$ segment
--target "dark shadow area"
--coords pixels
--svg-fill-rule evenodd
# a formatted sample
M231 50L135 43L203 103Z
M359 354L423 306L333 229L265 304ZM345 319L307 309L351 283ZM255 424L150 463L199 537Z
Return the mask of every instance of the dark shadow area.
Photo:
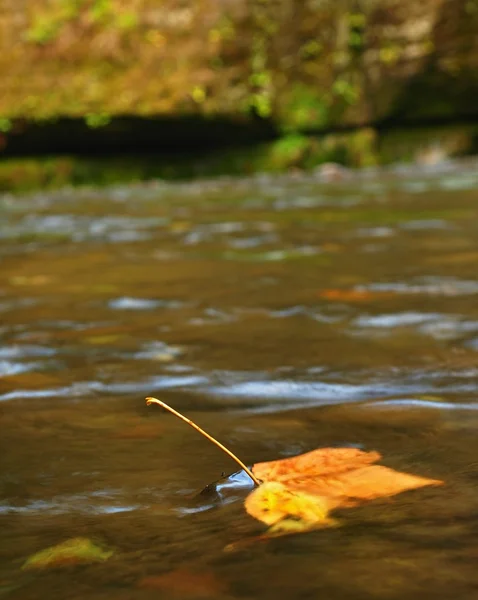
M196 116L172 118L145 118L125 116L112 119L109 123L94 128L83 119L64 118L41 123L26 121L16 121L8 133L0 134L0 157L7 158L11 157L42 156L73 154L79 156L164 155L180 157L213 154L225 149L252 146L280 138L280 131L273 122L256 118L239 121L225 118L204 119ZM381 122L368 125L381 133L402 128L406 124L407 130L450 125L470 125L478 122L478 115L473 114L460 120L453 116L445 117L410 119L403 113ZM302 131L302 135L320 135L355 132L358 126L345 126L326 129L308 128Z
M16 122L8 134L4 134L4 145L2 155L6 157L16 156L62 154L73 153L79 155L143 154L150 153L185 154L192 153L213 152L224 148L254 144L276 138L278 133L273 124L265 120L246 118L239 120L218 117L207 119L194 116L187 116L175 118L145 118L125 116L113 119L104 125L93 127L83 119L64 118L44 123L25 122Z
M478 83L471 58L475 55L476 25L466 8L465 3L458 6L453 2L444 2L430 42L432 49L419 73L410 79L396 99L394 108L387 119L382 123L382 127L393 128L399 124L407 126L433 126L441 124L462 124L478 121L478 104L476 100L478 93ZM443 60L444 48L450 64L446 66Z

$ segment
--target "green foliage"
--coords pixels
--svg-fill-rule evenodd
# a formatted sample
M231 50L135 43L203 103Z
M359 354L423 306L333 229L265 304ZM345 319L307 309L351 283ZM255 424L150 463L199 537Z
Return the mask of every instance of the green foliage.
M267 156L267 170L283 171L293 167L310 169L327 162L333 162L356 167L371 166L378 163L376 134L374 130L366 128L345 134L328 134L320 136L310 136L295 134L288 135L270 144Z
M58 0L49 11L37 14L34 18L30 26L26 31L25 38L28 42L40 45L45 45L56 39L64 25L68 22L77 18L81 10L82 0Z
M272 111L271 100L271 92L272 82L270 72L258 68L253 71L249 78L249 82L251 86L252 90L249 96L249 109L252 109L259 117L266 118L270 116ZM262 61L257 61L255 66L259 67L263 65Z
M117 28L123 31L128 31L136 29L139 23L139 17L135 12L131 11L127 11L121 12L116 16L114 23Z
M219 43L225 41L229 41L234 39L236 35L236 30L233 22L228 16L223 16L219 21L216 26L209 31L208 38L211 43Z
M310 138L304 135L296 134L290 134L278 140L271 145L270 154L270 160L273 167L282 170L294 166L301 166L304 160L305 155L309 149L310 145Z
M206 99L206 89L203 87L205 86L197 85L192 89L191 96L194 101L198 104L202 104Z
M317 39L312 39L302 45L299 51L300 57L304 60L309 60L317 58L323 51L323 46Z
M356 131L349 135L348 140L348 152L347 163L357 167L367 167L376 165L379 162L377 144L377 135L375 130L371 128L364 128Z
M122 8L116 10L111 0L93 0L89 2L82 0L57 0L47 8L36 14L25 34L26 41L39 45L45 45L56 40L65 24L78 18L82 10L85 10L90 22L99 26L110 27L119 31L127 32L137 29L139 22L139 17L136 11Z
M388 44L380 49L379 54L380 61L385 64L391 66L397 63L400 58L402 54L402 48L397 44Z
M332 162L352 167L363 167L405 160L416 160L418 153L424 153L424 139L428 141L428 147L432 150L438 143L446 155L460 155L478 151L478 125L459 126L425 130L395 130L381 133L380 140L376 131L368 127L351 132L319 135L307 135L291 133L273 141L246 148L232 148L205 156L165 157L131 157L92 159L76 157L63 157L40 159L5 159L0 162L0 191L23 191L31 189L50 189L70 185L82 185L86 184L107 185L123 182L143 181L154 178L177 179L223 175L241 175L259 172L284 172L290 169L312 169L326 162Z
M271 101L269 93L265 90L261 90L257 92L252 92L249 97L248 108L258 115L260 117L264 119L270 117L272 112Z
M139 21L139 16L137 12L133 10L128 10L122 7L117 9L110 0L94 0L88 11L88 15L91 21L98 26L110 27L117 30L126 32L134 30L138 27Z
M27 41L41 45L46 44L56 38L59 32L61 25L59 21L52 20L50 17L40 16L35 19L35 20L30 29L27 31L26 36Z
M322 128L327 125L329 117L329 106L330 100L329 96L325 94L321 94L310 86L298 82L292 89L285 104L282 119L285 131L304 130L310 128Z
M60 187L72 182L73 174L73 163L71 159L67 158L61 158L57 159L11 159L0 161L0 191L23 191L31 189Z
M111 122L111 116L106 113L89 113L85 115L85 121L88 127L94 129L106 126Z
M0 108L0 116L13 120L68 116L84 118L91 127L105 126L111 114L162 114L178 117L187 109L198 115L258 116L275 121L279 129L286 132L305 132L362 122L361 114L373 121L402 116L407 119L454 118L473 114L478 80L474 57L464 50L473 46L478 0L463 0L462 11L451 11L449 27L443 30L434 17L436 7L424 8L430 32L414 26L413 14L397 2L310 0L299 3L289 0L238 0L237 8L221 2L169 0L43 0L25 3L26 22L18 22L14 8L5 7L3 18L16 44L0 43L3 80ZM402 68L402 60L413 53L415 57L406 73ZM365 82L373 82L374 98L368 98ZM2 120L0 128L4 134L10 125ZM48 46L48 52L39 51L35 46ZM450 48L464 49L449 53ZM435 39L443 40L434 47Z
M465 11L467 15L474 16L478 16L478 0L468 0L465 4Z
M344 78L338 78L334 83L332 89L333 93L338 97L344 100L346 104L352 105L356 103L360 98L360 90L357 85L355 85Z
M364 14L360 13L348 13L348 18L349 34L348 45L350 50L356 53L360 53L364 49L365 41L366 18Z
M0 132L3 133L7 133L11 130L12 126L13 125L11 120L7 118L4 118L0 117Z
M253 112L262 118L269 118L272 114L274 92L273 77L273 73L269 64L269 56L271 36L277 31L277 24L273 18L273 13L271 12L268 0L260 0L252 7L252 19L253 23L252 36L252 42L250 58L250 74L248 82L250 87L250 92L246 104L247 110Z
M92 5L88 12L90 18L92 22L96 23L100 23L105 22L113 16L114 14L113 8L110 0L94 0Z

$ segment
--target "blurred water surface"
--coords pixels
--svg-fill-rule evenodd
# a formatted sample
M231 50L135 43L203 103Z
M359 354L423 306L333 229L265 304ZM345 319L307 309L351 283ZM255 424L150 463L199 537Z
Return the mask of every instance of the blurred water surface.
M326 182L317 174L226 179L180 184L158 183L0 197L0 596L11 598L135 598L170 597L332 599L450 597L470 600L477 597L478 471L478 164L468 160L427 169L401 168L348 174L342 181ZM343 512L341 528L278 539L231 554L222 549L228 544L260 533L263 527L245 514L241 500L247 492L240 477L223 504L191 503L190 494L236 468L211 445L171 416L144 404L145 395L157 395L198 422L249 463L298 454L320 446L350 444L381 452L388 466L446 480L446 487L425 489ZM100 540L117 550L108 563L25 575L19 568L30 554L78 534Z

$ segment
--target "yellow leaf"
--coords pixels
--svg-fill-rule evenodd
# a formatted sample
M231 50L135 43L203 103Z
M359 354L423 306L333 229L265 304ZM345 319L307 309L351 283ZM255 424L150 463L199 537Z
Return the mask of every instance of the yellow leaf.
M277 482L267 482L258 487L246 498L245 506L248 513L267 524L272 525L287 517L293 517L311 523L326 521L328 515L329 507L326 499L319 496L315 496L302 492L294 492L287 488L284 484Z
M337 521L333 519L328 519L324 521L320 521L312 522L300 519L285 517L270 527L266 532L266 537L277 537L279 536L297 533L302 533L321 528L331 527L338 525Z
M62 543L45 549L31 556L24 564L22 568L24 570L63 566L67 565L105 561L113 555L113 551L102 548L86 538L77 537L69 539Z

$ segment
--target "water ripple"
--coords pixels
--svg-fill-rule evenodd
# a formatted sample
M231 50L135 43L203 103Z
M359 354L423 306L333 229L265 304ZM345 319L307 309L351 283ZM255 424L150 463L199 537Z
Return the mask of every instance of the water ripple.
M117 395L126 394L135 394L142 395L150 393L155 390L173 388L188 388L194 386L201 386L207 383L208 379L204 376L200 375L171 376L165 375L148 378L142 381L132 382L124 382L106 383L95 381L90 381L76 382L69 386L30 390L16 390L0 395L0 401L9 401L17 399L51 398L60 397L87 397L96 393Z
M445 410L467 410L474 411L478 410L478 403L474 402L448 402L439 400L435 401L416 398L400 398L396 399L393 399L378 401L368 404L365 406L374 407L401 407L403 406L408 407L429 408Z

